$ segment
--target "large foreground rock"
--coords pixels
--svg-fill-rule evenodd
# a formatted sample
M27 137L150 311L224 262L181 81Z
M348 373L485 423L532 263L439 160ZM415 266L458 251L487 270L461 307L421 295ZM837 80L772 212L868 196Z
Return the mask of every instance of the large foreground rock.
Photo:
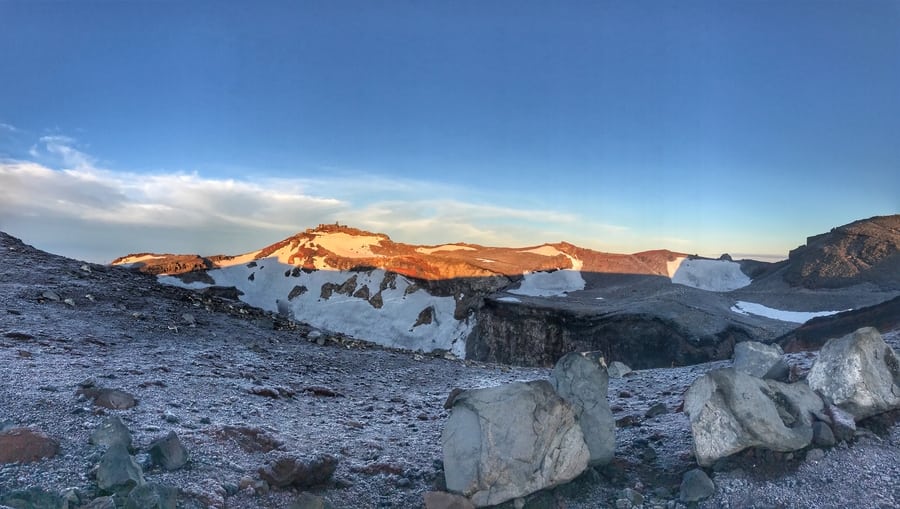
M615 422L607 400L608 376L601 352L590 352L582 353L574 352L566 355L557 362L550 379L557 393L566 401L572 405L590 453L590 465L602 465L611 462L615 448Z
M870 416L900 407L900 363L896 354L885 342L877 330L869 326L846 336L829 340L822 348L817 359L809 373L808 380L810 387L821 394L829 402L852 414L857 421Z
M447 489L467 496L477 507L494 505L572 480L586 469L590 454L572 407L557 394L548 381L517 382L499 387L462 391L452 403L452 410L442 435L444 465Z
M690 419L696 459L701 466L709 466L717 460L750 447L760 447L776 451L794 451L805 447L812 442L814 415L827 420L823 412L824 404L804 382L789 384L756 378L730 368L711 371L696 381L685 394L684 411Z

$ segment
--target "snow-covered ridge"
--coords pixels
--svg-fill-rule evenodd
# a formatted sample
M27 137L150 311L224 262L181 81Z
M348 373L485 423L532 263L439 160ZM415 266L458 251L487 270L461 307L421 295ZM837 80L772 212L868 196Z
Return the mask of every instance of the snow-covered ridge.
M458 320L454 317L456 302L454 298L434 296L423 289L418 289L406 278L380 270L360 272L326 270L302 271L279 260L279 256L272 256L249 263L210 270L206 273L215 281L214 285L200 282L185 283L175 276L159 276L159 282L194 289L201 289L211 286L233 286L245 293L240 298L246 303L269 311L287 313L296 319L324 329L337 331L387 346L422 351L447 350L461 357L465 357L465 342L474 327L474 317Z
M550 257L563 255L570 259L572 269L563 269L550 272L539 271L535 272L525 272L523 281L518 288L509 290L509 293L531 296L547 297L554 296L562 297L573 291L583 290L587 284L580 273L584 263L575 257L563 252L552 246L546 245L536 248L519 252L532 253Z

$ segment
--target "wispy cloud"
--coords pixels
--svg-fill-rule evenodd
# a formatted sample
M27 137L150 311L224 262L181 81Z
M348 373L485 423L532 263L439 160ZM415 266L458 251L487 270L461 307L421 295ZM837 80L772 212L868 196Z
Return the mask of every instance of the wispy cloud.
M253 249L319 223L339 222L386 233L399 241L428 244L462 241L491 245L526 245L561 239L558 232L573 230L617 232L625 228L587 221L575 214L553 210L541 210L466 200L466 189L436 183L371 176L317 176L312 178L239 180L210 178L194 173L161 173L147 174L104 169L69 136L43 136L32 150L43 160L52 155L59 167L32 161L0 161L0 229L28 230L29 240L50 249L64 235L70 244L89 241L97 246L85 257L103 261L128 252L143 250L210 253L234 253ZM43 234L54 237L45 242L38 238Z
M0 131L5 131L15 133L21 132L22 131L18 128L10 124L2 122L0 122Z

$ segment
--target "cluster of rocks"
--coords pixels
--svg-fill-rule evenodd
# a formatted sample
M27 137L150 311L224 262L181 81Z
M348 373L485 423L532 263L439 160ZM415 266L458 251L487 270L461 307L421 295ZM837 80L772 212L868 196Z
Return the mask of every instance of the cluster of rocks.
M877 414L900 408L900 364L896 355L875 328L864 328L844 337L831 339L822 349L805 379L787 384L788 370L779 347L752 343L741 345L736 351L734 367L711 371L696 381L685 394L684 411L690 419L696 458L701 466L711 466L718 460L752 447L781 452L799 451L812 445L827 446L834 445L835 441L852 437L858 421Z
M900 361L875 328L865 328L826 343L805 379L789 381L797 376L786 362L781 347L754 342L738 343L731 367L713 370L697 379L685 394L683 410L690 421L694 455L699 466L683 475L678 501L689 505L714 495L715 487L705 469L748 448L789 454L809 448L806 455L814 459L822 455L822 449L853 438L859 420L900 408ZM599 353L571 353L560 359L548 380L512 383L501 386L453 392L446 405L452 410L441 437L447 493L431 492L425 498L427 508L492 506L515 499L518 508L530 494L574 480L588 468L606 465L614 458L616 425L606 397L609 375L622 376L630 371L622 364L609 370ZM623 507L641 506L626 494L621 502Z
M223 507L224 498L243 490L253 493L267 492L272 488L305 488L322 486L329 483L337 465L337 459L330 455L306 456L284 451L274 451L268 463L258 469L258 478L244 476L239 483L214 487L213 493L191 493L179 488L149 481L144 475L154 470L172 472L189 466L190 456L178 435L173 430L141 449L135 447L131 432L119 416L113 415L105 418L90 435L89 441L94 450L89 457L94 466L87 474L94 484L88 489L71 488L59 493L35 487L0 494L0 509L73 509L77 507L88 509L174 509L184 507ZM38 430L3 423L0 427L0 464L29 463L54 457L60 452L60 441ZM88 379L77 392L79 398L91 399L101 414L104 409L125 409L136 405L134 397L122 390L98 388ZM301 491L292 509L325 509L333 506L324 498ZM241 434L249 430L236 428L223 430ZM201 504L190 503L199 496Z

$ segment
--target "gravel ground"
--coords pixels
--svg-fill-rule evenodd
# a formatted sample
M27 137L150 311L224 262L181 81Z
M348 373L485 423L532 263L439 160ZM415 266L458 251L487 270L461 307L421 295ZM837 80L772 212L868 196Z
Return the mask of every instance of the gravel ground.
M423 493L442 486L440 435L447 413L442 404L453 387L470 388L548 377L549 370L491 365L387 350L349 339L281 322L256 310L157 284L153 277L48 255L0 234L0 425L34 427L61 441L59 456L33 463L0 465L0 494L35 486L56 492L75 487L88 500L98 493L90 474L101 452L89 443L89 435L108 414L120 415L132 433L141 456L150 442L174 430L192 456L188 466L175 472L147 469L146 480L180 488L185 507L287 507L300 496L298 490L229 490L269 461L273 452L248 452L222 433L227 426L261 431L285 451L333 454L339 461L333 484L311 491L340 507L421 507ZM688 421L679 409L684 391L700 375L728 361L680 368L644 370L610 382L609 399L618 423L616 457L610 466L590 470L572 483L528 498L529 507L587 508L624 506L623 490L630 488L644 496L644 507L675 506L682 474L695 467ZM855 440L826 451L822 460L806 460L804 450L790 457L752 450L717 468L708 470L717 485L717 494L699 507L900 507L900 426L885 419L862 428ZM103 410L77 394L78 384L91 377L97 385L131 392L140 402L128 410ZM789 360L802 374L814 360L814 354L791 354ZM647 410L661 402L667 412L646 418ZM900 330L885 336L900 351ZM46 298L47 291L55 292L61 300Z

